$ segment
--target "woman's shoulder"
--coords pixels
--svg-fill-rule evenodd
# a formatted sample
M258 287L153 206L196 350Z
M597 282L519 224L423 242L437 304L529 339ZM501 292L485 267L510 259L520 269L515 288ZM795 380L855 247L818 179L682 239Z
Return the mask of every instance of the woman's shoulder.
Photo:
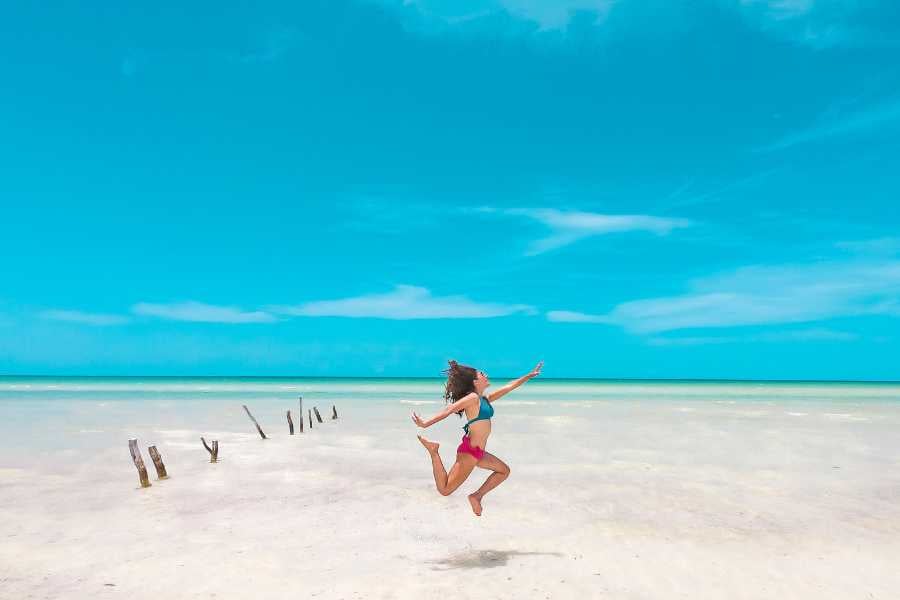
M461 398L460 401L469 404L480 402L479 395L475 392L470 392Z

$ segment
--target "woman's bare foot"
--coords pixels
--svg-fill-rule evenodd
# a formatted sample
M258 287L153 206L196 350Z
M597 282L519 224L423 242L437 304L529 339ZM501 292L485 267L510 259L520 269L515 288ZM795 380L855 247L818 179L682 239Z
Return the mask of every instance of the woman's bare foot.
M469 501L472 507L473 512L477 516L481 516L482 512L482 507L480 498L473 494L468 496Z
M418 434L417 437L422 444L430 453L434 453L438 452L439 443L430 441Z

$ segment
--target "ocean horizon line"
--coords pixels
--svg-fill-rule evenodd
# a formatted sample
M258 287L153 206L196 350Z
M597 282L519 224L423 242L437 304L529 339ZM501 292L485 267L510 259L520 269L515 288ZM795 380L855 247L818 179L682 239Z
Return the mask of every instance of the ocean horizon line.
M128 375L62 375L40 374L0 374L0 380L164 380L267 380L284 381L307 380L406 381L441 381L446 378L440 376L417 376L329 375L325 376L309 375ZM632 383L705 383L738 384L742 383L755 384L849 384L900 385L900 380L803 379L750 379L724 378L610 378L588 377L540 377L531 383L550 382ZM495 379L515 379L517 376L495 376Z

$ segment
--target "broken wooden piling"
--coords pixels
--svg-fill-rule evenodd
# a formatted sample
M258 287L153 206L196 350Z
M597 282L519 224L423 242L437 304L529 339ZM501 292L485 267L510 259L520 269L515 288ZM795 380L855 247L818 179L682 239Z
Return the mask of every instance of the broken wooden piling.
M312 417L312 411L308 409L309 427L311 429L313 428Z
M291 415L291 411L287 409L287 413L286 413L289 430L290 435L294 435L294 426Z
M335 405L333 405L333 411L332 420L334 420L338 419L338 416Z
M300 433L303 433L304 429L304 421L302 415L302 396L300 396L299 399L299 429Z
M323 420L317 408L318 407L313 407L313 411L315 412L316 418L319 423L323 423Z
M217 463L218 447L218 440L212 440L212 447L209 446L206 441L202 436L201 441L205 449L209 452L210 456L210 463Z
M246 405L242 405L244 409L256 427L256 428L262 439L268 439L264 433L256 420L250 412Z
M138 471L141 487L145 488L151 486L147 472L138 447L137 439L130 439L128 443L130 451L134 464Z
M153 462L158 476L158 479L162 480L168 478L165 466L157 449L155 446L149 446L148 451Z

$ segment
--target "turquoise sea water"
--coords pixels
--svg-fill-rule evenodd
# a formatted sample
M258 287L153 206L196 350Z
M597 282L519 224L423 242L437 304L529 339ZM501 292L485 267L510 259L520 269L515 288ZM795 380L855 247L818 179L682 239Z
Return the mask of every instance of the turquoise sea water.
M441 378L286 378L230 377L44 377L0 376L0 402L81 400L102 401L254 399L289 400L302 395L313 400L370 401L401 400L440 401L443 383ZM664 400L698 399L741 401L767 400L870 401L900 401L900 383L840 382L791 382L547 379L536 379L515 391L515 399L606 401L619 399ZM493 381L494 388L507 380Z
M315 405L327 420L334 406L366 435L375 432L411 437L415 430L408 417L413 410L429 416L442 408L443 379L284 378L224 377L187 378L173 377L1 377L0 386L0 464L13 465L44 452L116 447L129 437L152 438L163 432L215 432L255 436L241 405L248 405L265 429L283 434L286 410L292 410L296 421L302 395L304 416ZM900 383L568 380L534 379L504 398L498 406L497 428L525 431L539 421L554 427L561 422L598 431L605 423L618 422L625 428L653 422L677 427L686 418L709 418L708 425L725 430L739 422L755 428L786 425L816 428L836 424L877 427L864 435L886 435L900 417ZM447 436L448 443L458 438L460 424L450 419L429 432ZM508 381L504 379L492 382L496 387ZM343 431L352 425L345 420Z

